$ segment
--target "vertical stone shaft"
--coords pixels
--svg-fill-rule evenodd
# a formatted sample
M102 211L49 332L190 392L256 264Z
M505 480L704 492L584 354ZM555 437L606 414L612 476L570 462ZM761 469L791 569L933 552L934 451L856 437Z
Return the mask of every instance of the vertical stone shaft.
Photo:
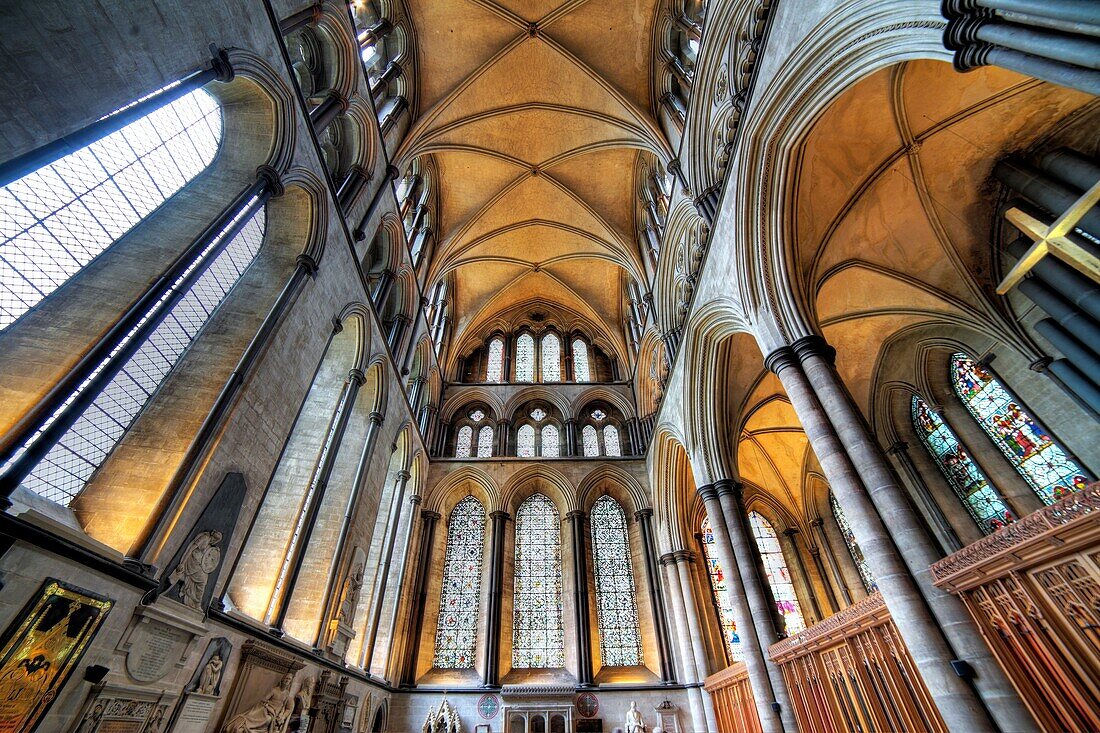
M423 616L427 601L427 591L432 551L434 542L435 527L441 515L434 511L421 511L422 526L418 560L414 582L415 591L411 608L411 617L409 627L409 642L400 679L401 686L415 687L416 671L423 625Z
M573 565L575 583L574 592L574 620L577 648L578 670L577 679L580 686L590 686L593 680L593 666L592 662L588 584L588 568L584 527L587 515L582 511L573 511L566 515L570 523L573 547Z
M705 674L705 666L703 673L699 670L696 662L695 643L702 644L702 637L692 633L689 623L686 599L691 597L691 585L682 588L675 555L680 554L690 554L683 551L662 555L659 562L665 567L666 571L679 643L682 669L682 682L686 684L701 683ZM693 728L698 731L713 731L716 726L711 726L700 687L689 687L688 694L689 707L691 711Z
M398 480L394 494L391 514L388 521L389 535L380 565L378 575L381 580L380 586L376 590L376 594L368 627L366 632L364 662L365 669L369 675L378 635L378 629L384 606L384 602L389 581L390 571L390 565L396 540L396 535L405 489L411 474L406 470L402 470L397 473Z
M499 682L500 641L502 606L502 587L503 583L505 531L509 515L502 511L493 511L490 516L492 521L490 540L490 567L487 612L488 623L484 665L485 675L483 687L497 687Z
M659 562L657 558L652 533L652 522L653 510L649 507L636 512L634 516L639 525L643 542L646 573L651 607L656 633L662 684L672 684L676 681L675 667L670 640L667 615L663 599L659 570Z

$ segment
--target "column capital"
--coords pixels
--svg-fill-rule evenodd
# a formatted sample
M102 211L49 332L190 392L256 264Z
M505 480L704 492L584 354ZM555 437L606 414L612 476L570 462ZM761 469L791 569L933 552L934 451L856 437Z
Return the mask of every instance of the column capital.
M399 471L398 470L397 475L398 479L402 481L406 481L411 477L411 473L407 470L403 469Z
M695 553L690 551L681 549L661 555L659 560L662 565L668 565L680 563L690 563L694 561Z
M510 514L501 510L497 510L490 513L490 518L494 519L499 519L503 521L507 521L511 519Z
M791 346L795 353L801 361L805 361L809 358L816 356L822 358L831 365L835 364L836 351L820 335L812 334L801 338L794 341Z
M587 513L582 510L572 510L565 515L565 519L584 521L587 517Z
M413 506L417 506L422 503L422 497L418 494L411 494L409 497L409 501Z
M824 521L821 517L816 517L810 521L810 526L815 528L819 528L823 526Z
M909 446L908 442L902 440L898 440L888 447L886 452L891 455L898 455L904 453L908 450Z
M740 499L743 494L744 486L741 482L731 479L720 479L713 484L718 498L727 495L732 495L736 498Z
M792 539L793 542L794 537L800 533L798 528L794 527L789 527L783 530L782 529L782 534Z
M384 419L383 413L377 411L373 411L368 415L368 419L373 425L379 426L383 423Z
M272 197L279 198L285 191L280 172L272 166L264 164L257 167L256 174L258 180L263 180L268 188L271 190Z
M697 496L705 503L718 497L718 493L716 488L716 484L705 484L697 487L696 490Z
M798 359L793 350L790 346L781 346L773 351L765 357L764 362L766 368L777 375L784 369L788 367L797 366L799 363Z
M301 253L296 258L295 262L296 266L303 268L311 279L315 276L319 268L319 265L315 258L310 254L306 253Z
M634 519L639 522L650 520L653 516L653 508L648 507L637 510L634 514Z
M348 380L355 383L358 387L365 383L365 375L363 371L357 368L352 368L348 374Z
M428 510L421 510L421 516L422 520L432 522L438 521L443 516L439 513L434 511Z

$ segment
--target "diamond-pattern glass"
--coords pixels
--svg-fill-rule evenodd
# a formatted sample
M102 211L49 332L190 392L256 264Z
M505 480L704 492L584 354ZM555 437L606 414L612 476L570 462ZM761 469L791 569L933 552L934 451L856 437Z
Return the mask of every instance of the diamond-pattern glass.
M216 101L203 90L195 90L89 145L0 188L0 330L5 329L75 275L91 261L209 165L217 153L222 134L221 111Z
M582 429L582 449L584 457L595 457L599 456L599 448L596 428L591 425L585 425Z
M576 382L587 382L591 381L591 374L588 350L587 344L580 338L572 340L572 349L574 376Z
M543 382L561 382L561 342L558 336L552 332L548 332L541 338L541 377Z
M486 521L484 507L475 497L467 496L454 507L448 523L446 549L433 666L442 669L464 669L473 667L480 605L480 594Z
M515 566L513 608L513 636L512 667L517 668L556 668L564 666L564 645L560 521L556 506L544 495L535 493L521 504L516 514Z
M517 430L517 457L534 457L535 453L535 428L529 424L524 424Z
M521 333L516 340L516 362L515 369L517 382L534 382L535 351L535 344L533 336L529 333Z
M456 441L455 458L470 458L472 445L473 429L470 425L464 425L459 429Z
M502 339L498 337L490 341L488 347L486 381L491 382L498 383L503 381L503 358L504 344Z
M643 663L636 595L625 514L617 501L606 494L593 504L590 514L590 523L594 562L597 616L600 638L601 659L604 666L635 666Z
M481 428L478 435L477 457L481 458L492 457L492 452L494 432L492 426L486 425Z
M991 533L1013 519L1012 513L997 490L991 485L984 474L960 444L950 427L919 397L913 395L911 405L912 419L914 428L952 489L984 533Z
M806 626L778 537L772 525L763 516L756 512L749 512L749 522L764 566L767 579L775 600L778 611L783 616L787 633L792 634L804 630Z
M952 356L953 385L958 396L983 429L1045 503L1050 504L1070 493L1084 488L1087 482L1085 471L1066 454L988 370L961 352Z
M715 604L722 629L725 646L731 662L741 661L743 656L734 618L730 594L722 566L718 559L713 530L708 518L704 518L700 526L706 566Z
M556 426L552 424L547 424L541 428L541 455L545 457L559 457L560 453L560 447L559 432Z
M832 512L864 585L868 593L874 593L877 589L877 582L867 563L841 507L831 492L829 498Z
M259 208L241 230L229 243L93 402L23 481L24 486L52 501L67 505L84 486L127 430L255 257L262 244L265 226L265 213ZM213 250L213 243L197 258L188 271L193 270ZM146 317L150 317L167 295L167 291ZM246 206L254 206L255 199Z
M604 452L606 456L616 457L621 456L621 449L618 429L613 425L609 424L604 426L603 430L604 438Z

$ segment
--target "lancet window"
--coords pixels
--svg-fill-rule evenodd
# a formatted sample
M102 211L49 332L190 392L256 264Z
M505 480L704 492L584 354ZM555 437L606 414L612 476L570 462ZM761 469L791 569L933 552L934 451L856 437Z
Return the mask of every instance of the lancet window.
M486 380L488 382L499 383L503 381L503 366L504 344L503 338L495 337L489 342L487 359Z
M541 337L541 372L542 382L561 382L561 342L556 333L548 332Z
M790 634L804 630L806 626L805 622L778 536L770 522L757 512L750 512L748 518L764 567L767 579L779 613L784 617L786 633Z
M519 382L534 382L535 368L535 344L534 337L529 333L520 333L516 340L516 354L515 379Z
M984 533L989 533L1012 521L1014 517L999 492L995 489L959 442L950 427L919 397L913 395L911 403L912 420L914 428L954 492Z
M478 382L492 383L521 382L558 383L568 381L579 383L615 379L614 362L584 334L575 331L566 339L555 326L543 323L536 332L526 325L509 335L496 331L464 357L459 372L459 378L465 383Z
M454 507L448 522L446 548L433 666L442 669L461 669L473 667L480 606L480 594L486 520L484 508L476 498L468 495Z
M982 428L1041 499L1048 504L1084 487L1088 479L1086 472L1075 462L1067 456L1065 452L1018 401L989 370L963 353L956 353L951 358L952 383L957 395Z
M639 626L637 603L625 513L619 503L613 497L605 495L593 504L590 514L591 534L595 575L597 616L600 638L601 659L604 666L633 666L642 664L642 649Z
M513 640L512 665L516 668L556 668L564 666L564 645L560 521L558 512L552 501L544 495L535 493L522 503L516 513L515 566L513 608Z
M594 406L590 405L582 413L583 426L581 430L581 440L582 454L586 457L596 457L603 456L618 457L622 455L622 448L620 436L620 430L613 420L610 407L601 402L597 402Z
M591 381L591 370L588 347L587 343L582 339L578 338L574 338L571 345L574 376L575 382L587 382Z
M460 420L456 422L455 443L454 457L462 459L467 459L472 457L483 458L492 456L494 432L491 422L491 418L486 407L476 403L466 409Z
M521 421L516 434L517 456L527 458L539 456L546 457L559 457L561 453L561 431L558 423L542 405L536 403L527 407L516 418Z
M733 608L724 570L718 558L713 529L708 518L704 518L700 528L706 567L725 647L731 663L739 661L743 658L733 613Z
M877 582L866 561L843 511L834 496L830 493L829 498L831 510L842 536L867 592L872 593L877 590Z

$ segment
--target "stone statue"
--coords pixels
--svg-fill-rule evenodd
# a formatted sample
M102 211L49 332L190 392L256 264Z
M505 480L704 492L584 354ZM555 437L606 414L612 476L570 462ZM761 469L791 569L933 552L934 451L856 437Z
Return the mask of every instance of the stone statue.
M246 711L235 716L223 726L222 733L285 733L293 708L294 696L291 689L294 678L294 674L286 673L276 688L271 690L265 698Z
M199 533L187 547L179 564L170 574L168 580L172 589L179 587L179 595L182 602L190 608L200 609L210 574L217 568L221 558L221 550L218 546L222 538L221 532L214 530Z
M220 681L221 673L224 663L221 657L218 653L214 653L203 668L196 688L196 692L206 695L215 695L218 684Z
M363 582L363 575L364 569L362 563L358 563L352 567L344 581L338 614L338 620L349 626L353 624Z
M625 733L646 733L647 727L642 717L640 712L637 708L635 701L631 701L630 708L626 714L625 729Z

